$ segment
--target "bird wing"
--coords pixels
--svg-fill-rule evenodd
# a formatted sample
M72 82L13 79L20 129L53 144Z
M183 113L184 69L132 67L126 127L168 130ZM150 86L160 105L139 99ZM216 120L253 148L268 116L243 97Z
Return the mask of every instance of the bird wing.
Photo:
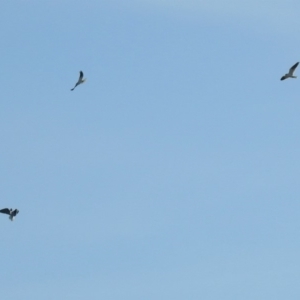
M10 215L10 210L7 208L3 208L5 209L1 209L0 212L6 214Z
M84 75L82 71L80 71L79 81L81 81L82 80Z
M14 215L12 216L16 216L19 212L19 210L17 209L15 209L12 214Z
M292 66L289 71L289 75L293 75L293 73L297 67L299 63L298 61L297 63Z

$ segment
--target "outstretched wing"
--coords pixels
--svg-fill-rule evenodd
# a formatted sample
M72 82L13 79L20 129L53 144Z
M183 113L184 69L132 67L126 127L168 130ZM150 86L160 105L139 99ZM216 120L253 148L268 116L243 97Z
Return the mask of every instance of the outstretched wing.
M10 210L7 208L3 208L5 209L1 209L0 212L6 214L10 215Z
M289 71L289 74L292 75L293 75L293 73L297 67L299 63L298 61L297 63L292 66Z
M73 88L70 90L72 91L77 87L78 83L78 81Z
M82 71L80 71L79 82L82 80L84 75Z

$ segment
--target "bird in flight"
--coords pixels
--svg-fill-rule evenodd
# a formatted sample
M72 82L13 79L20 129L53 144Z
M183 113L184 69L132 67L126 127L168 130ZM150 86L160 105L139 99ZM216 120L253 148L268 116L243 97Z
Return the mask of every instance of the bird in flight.
M5 208L0 210L1 213L7 214L9 215L9 219L12 221L13 221L15 216L19 213L19 210L17 209L14 210L12 209Z
M72 92L78 85L79 85L85 82L86 79L83 78L84 75L82 71L80 71L80 75L78 80L74 87L74 88L71 89Z
M298 61L296 64L295 64L290 68L288 73L281 77L281 80L284 80L288 78L296 78L298 77L293 75L293 74L299 63Z

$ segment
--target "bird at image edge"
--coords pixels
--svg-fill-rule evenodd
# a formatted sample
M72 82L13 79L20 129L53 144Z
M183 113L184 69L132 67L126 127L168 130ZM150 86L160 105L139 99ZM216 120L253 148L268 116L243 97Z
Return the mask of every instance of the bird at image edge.
M298 77L293 75L293 74L299 63L298 61L296 64L295 64L290 68L288 73L281 77L281 80L284 80L288 78L296 78Z
M1 213L7 214L9 215L9 219L12 221L13 221L15 216L19 213L19 210L17 209L14 210L12 209L5 208L0 210Z

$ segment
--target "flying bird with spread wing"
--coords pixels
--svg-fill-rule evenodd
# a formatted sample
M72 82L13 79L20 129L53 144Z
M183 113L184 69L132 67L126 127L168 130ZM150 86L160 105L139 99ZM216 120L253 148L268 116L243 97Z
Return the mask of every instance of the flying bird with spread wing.
M74 87L74 88L71 89L72 92L78 85L79 85L85 82L87 80L83 78L84 75L82 71L80 71L80 75L78 80Z
M281 77L281 80L284 80L288 78L296 78L298 77L293 75L293 74L299 63L298 61L296 64L295 64L290 68L288 73Z
M19 213L19 210L17 209L14 210L12 209L5 208L0 210L1 213L7 214L9 215L9 219L12 221L13 221L15 216Z

